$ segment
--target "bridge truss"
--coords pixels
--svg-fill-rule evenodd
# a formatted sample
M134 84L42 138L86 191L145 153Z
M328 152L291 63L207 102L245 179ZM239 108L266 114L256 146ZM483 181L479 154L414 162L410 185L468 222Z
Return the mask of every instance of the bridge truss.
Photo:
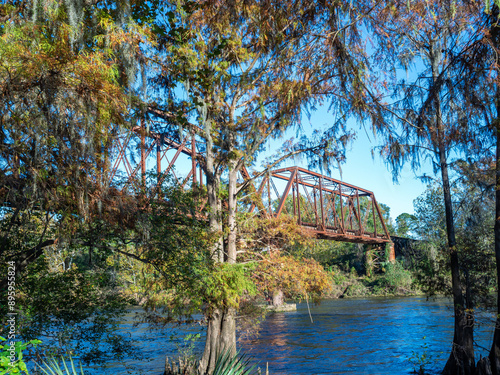
M248 185L247 191L253 197L247 207L248 212L271 217L279 217L283 215L293 215L299 225L312 232L319 238L372 245L380 248L391 241L382 213L373 192L297 166L273 170L254 180L244 167L241 171L241 183ZM111 182L120 176L124 179L123 188L128 194L139 194L146 185L147 172L153 170L158 177L158 184L170 174L184 186L205 184L203 145L193 134L186 134L180 141L147 129L143 121L140 125L119 136L114 156L114 161L111 171ZM390 258L394 257L392 249Z
M277 217L284 214L291 215L297 219L298 224L315 233L318 238L358 243L375 244L381 244L390 242L390 237L385 224L382 213L373 193L364 189L303 168L294 166L271 171L262 179L257 194L265 203L266 215ZM250 207L250 212L254 212L257 207L255 203ZM286 184L279 184L280 180Z

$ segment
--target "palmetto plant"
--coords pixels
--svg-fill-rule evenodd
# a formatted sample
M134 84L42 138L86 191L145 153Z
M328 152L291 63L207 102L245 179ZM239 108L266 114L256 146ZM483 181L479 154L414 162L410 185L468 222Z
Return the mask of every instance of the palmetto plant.
M76 369L72 358L69 356L69 362L70 368L63 357L61 357L62 369L59 363L55 358L51 357L46 360L48 362L42 361L43 365L37 364L37 365L42 372L47 375L85 375L82 367L80 363L79 373Z
M254 365L248 368L247 367L249 363L249 358L245 355L239 355L239 350L234 358L231 354L231 349L228 349L220 354L217 358L213 375L250 375L256 366Z

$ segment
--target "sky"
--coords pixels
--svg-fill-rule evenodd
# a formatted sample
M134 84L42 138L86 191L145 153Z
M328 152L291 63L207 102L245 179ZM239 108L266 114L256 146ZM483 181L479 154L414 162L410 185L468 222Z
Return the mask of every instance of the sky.
M372 191L376 197L377 202L387 204L390 208L390 216L394 220L402 213L414 213L413 200L425 191L427 184L422 182L417 176L425 174L433 176L431 165L424 165L422 171L412 172L409 166L405 166L399 177L398 183L393 182L392 174L376 151L372 157L372 149L382 141L374 137L369 128L369 124L366 124L366 130L353 120L350 124L352 128L357 134L356 139L348 146L346 154L346 162L341 165L341 169L332 169L331 177L356 186ZM320 108L312 114L310 119L304 120L304 132L307 134L315 129L325 129L333 118L325 108ZM283 142L283 140L276 140L267 142L268 149L260 156L259 160L263 160L267 156L271 155ZM307 160L289 160L282 166L299 166L307 169ZM291 131L284 139L296 136L295 131Z

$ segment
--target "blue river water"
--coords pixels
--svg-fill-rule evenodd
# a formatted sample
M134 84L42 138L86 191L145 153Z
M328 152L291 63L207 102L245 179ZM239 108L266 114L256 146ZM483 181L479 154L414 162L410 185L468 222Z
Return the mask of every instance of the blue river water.
M449 299L427 299L423 297L383 297L376 298L325 300L320 305L310 306L311 316L305 303L298 304L297 311L270 314L261 325L259 336L239 342L239 348L245 353L265 372L266 362L271 375L278 374L366 374L370 375L409 374L422 363L428 374L436 374L442 369L449 355L453 334L453 313ZM133 326L132 319L133 311L123 322L120 328L137 340L137 353L143 357L139 360L127 359L122 361L107 363L107 369L98 368L90 369L92 374L163 374L165 356L174 356L177 348L184 343L183 337L189 333L201 333L200 341L194 345L194 353L202 351L204 332L201 326L168 328L151 331L144 325ZM493 335L493 315L485 312L477 315L478 324L475 333L477 359L487 354Z

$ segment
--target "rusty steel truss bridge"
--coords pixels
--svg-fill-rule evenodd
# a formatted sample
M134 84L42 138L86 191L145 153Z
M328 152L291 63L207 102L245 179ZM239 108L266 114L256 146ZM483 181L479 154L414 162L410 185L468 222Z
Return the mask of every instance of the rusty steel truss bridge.
M389 258L394 260L394 249L382 213L373 192L300 167L295 166L271 170L254 179L244 166L240 172L240 182L249 186L244 190L246 196L240 198L239 209L262 216L278 218L283 215L293 216L299 225L321 239L367 244L373 247L385 248L386 243L391 244ZM179 141L162 134L148 130L143 121L141 126L137 126L119 136L111 172L111 180L120 176L124 179L123 188L132 194L138 194L145 183L147 173L152 172L158 177L158 183L169 174L185 187L198 184L203 186L205 176L202 166L204 161L202 146L193 134L187 134Z

